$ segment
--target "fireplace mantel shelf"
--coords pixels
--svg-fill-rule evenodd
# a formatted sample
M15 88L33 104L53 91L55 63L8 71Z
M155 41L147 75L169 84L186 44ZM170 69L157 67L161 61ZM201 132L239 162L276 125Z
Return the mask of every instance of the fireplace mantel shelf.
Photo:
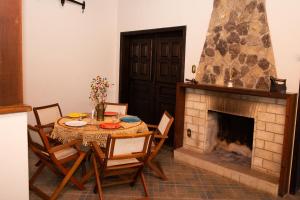
M249 95L262 97L277 98L282 99L286 99L287 97L288 96L293 94L291 93L282 94L280 93L275 93L263 90L254 89L238 88L229 87L213 85L209 84L194 84L186 83L180 82L182 83L177 83L177 86L183 88L199 89L204 90L214 91L219 92L223 92L235 94L245 95Z

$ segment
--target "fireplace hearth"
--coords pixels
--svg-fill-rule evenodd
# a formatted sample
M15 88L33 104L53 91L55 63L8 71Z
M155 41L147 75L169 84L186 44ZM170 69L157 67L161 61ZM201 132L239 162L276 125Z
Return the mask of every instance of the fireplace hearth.
M238 153L232 152L230 152L219 147L217 147L210 153L205 154L210 157L211 157L212 160L217 161L224 164L224 163L234 165L237 167L241 166L242 167L251 169L251 157L247 157Z

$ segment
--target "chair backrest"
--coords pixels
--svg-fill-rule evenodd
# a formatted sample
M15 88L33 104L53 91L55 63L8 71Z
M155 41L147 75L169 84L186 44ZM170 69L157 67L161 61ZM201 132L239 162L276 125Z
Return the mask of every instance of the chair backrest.
M161 135L164 135L168 133L171 126L174 120L174 119L166 110L163 114L159 124L158 125L158 130Z
M37 125L41 127L54 123L58 118L62 117L62 113L60 107L58 103L55 104L54 104L38 107L34 107L33 110L37 123Z
M28 125L28 130L27 128L28 134L28 140L30 148L32 149L34 153L48 157L49 156L48 152L49 146L50 148L49 142L47 138L46 133L40 128L34 127L30 125Z
M153 136L152 132L148 132L144 133L127 134L117 135L113 135L108 137L107 146L108 144L107 158L109 159L116 160L120 159L139 158L143 158L148 155L149 155L150 151L151 141L152 143Z
M127 114L128 104L124 104L120 103L121 104L115 103L106 103L105 113L106 112L116 112L122 115L126 115Z

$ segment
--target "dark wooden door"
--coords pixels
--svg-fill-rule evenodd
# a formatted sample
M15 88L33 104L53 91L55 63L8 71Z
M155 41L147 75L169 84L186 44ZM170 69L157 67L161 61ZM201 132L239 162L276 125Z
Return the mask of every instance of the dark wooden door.
M123 37L121 39L121 55L120 78L120 102L128 102L128 113L132 115L138 115L145 123L155 124L159 123L161 116L166 109L173 117L175 113L176 93L176 83L182 81L183 81L184 67L185 37L185 27L159 30L156 33L155 30L132 33L123 33ZM173 144L173 127L169 134L169 139L167 143L172 146Z

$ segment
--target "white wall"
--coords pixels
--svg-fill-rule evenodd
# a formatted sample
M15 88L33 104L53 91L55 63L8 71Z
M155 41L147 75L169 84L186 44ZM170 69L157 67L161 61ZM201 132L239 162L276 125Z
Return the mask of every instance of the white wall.
M212 10L213 4L213 0L135 0L119 0L118 21L118 31L122 32L149 29L187 25L186 36L186 44L185 67L185 77L192 78L191 67L194 64L198 65L204 42L205 42L206 35L210 19L210 15Z
M200 57L208 27L213 4L213 0L125 0L119 0L118 32L168 27L185 25L187 26L186 43L185 77L192 77L191 70L191 65L199 63ZM287 78L288 90L292 92L298 92L299 81L300 77L300 29L299 25L300 19L300 12L296 9L300 8L300 0L267 0L267 6L268 18L271 34L277 69L278 77L283 78Z
M105 76L115 84L110 90L109 101L117 101L118 96L119 58L119 48L120 32L187 25L186 42L185 77L192 78L191 66L199 63L200 57L208 27L213 4L213 0L112 0L108 1L100 0L86 1L87 5L85 13L83 15L79 6L69 3L62 7L59 1L23 0L23 54L24 76L24 95L25 103L34 106L38 106L56 102L60 103L64 114L75 111L91 111L92 105L88 99L89 93L89 84L92 78L98 74ZM298 24L300 20L300 13L296 11L300 6L300 0L288 0L283 3L281 0L268 0L267 5L268 17L277 68L278 77L288 79L288 91L297 92L300 76L300 28ZM28 121L34 122L31 114Z
M118 69L116 61L117 35L117 0L98 0L86 1L86 9L83 14L80 6L67 2L63 8L58 0L23 0L23 51L24 85L24 99L25 103L33 106L39 106L58 102L61 106L64 114L71 112L91 111L92 105L89 100L90 82L95 75L101 75L106 77L113 82L116 80L116 70ZM115 85L110 91L108 100L116 98ZM36 123L31 113L28 120L32 123Z
M277 69L278 77L287 79L288 90L292 92L298 92L300 76L300 15L299 9L300 7L300 0L267 0L267 11L270 30L276 65Z
M2 163L1 165L0 176L1 177L0 182L1 187L0 194L1 199L20 199L24 200L29 199L28 164L28 160L27 131L27 113L16 113L10 114L0 115L0 133L1 137L0 148L0 159Z

